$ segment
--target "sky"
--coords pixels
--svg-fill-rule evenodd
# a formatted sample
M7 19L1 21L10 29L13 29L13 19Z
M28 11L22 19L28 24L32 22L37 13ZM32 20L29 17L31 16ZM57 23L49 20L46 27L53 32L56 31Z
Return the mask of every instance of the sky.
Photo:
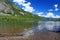
M56 18L60 18L60 0L11 0L9 1L13 2L25 11L30 12L33 14L35 14L42 17L47 17Z

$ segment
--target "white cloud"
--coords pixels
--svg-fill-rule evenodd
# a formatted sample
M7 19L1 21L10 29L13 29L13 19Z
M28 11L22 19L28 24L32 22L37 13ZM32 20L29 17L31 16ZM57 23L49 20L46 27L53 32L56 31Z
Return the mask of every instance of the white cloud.
M32 6L31 8L31 2L27 2L26 0L13 0L13 2L15 2L19 4L20 5L25 6L21 8L25 10L25 11L32 12L35 10ZM26 2L28 3L25 3Z
M59 14L58 16L57 14L55 18L60 18Z
M35 9L29 5L31 5L31 3L29 2L21 5L25 6L21 9L24 9L26 11L33 12Z
M55 7L55 11L58 11L60 9L56 8Z
M20 5L24 3L25 2L27 1L24 0L13 0L13 2L15 2L19 4Z
M58 8L58 4L55 4L54 7L55 7L55 11L56 11L60 10Z
M57 18L60 18L60 16L59 15L55 15L51 12L48 12L50 13L46 13L48 14L44 16L47 17Z
M58 6L58 4L55 4L54 7L57 8Z
M50 12L53 11L58 11L59 9L58 8L58 4L55 4L54 7L55 9L54 10L52 9L47 10Z
M39 17L40 16L45 17L50 18L48 17L53 18L60 18L60 16L59 15L55 15L51 12L48 12L45 16L43 12L41 14L39 11L40 14L37 13Z
M27 3L22 4L22 6L30 6L32 4L29 2Z
M54 17L54 14L50 12L48 13L47 14L45 17Z
M43 12L40 12L36 14L39 16L42 16Z

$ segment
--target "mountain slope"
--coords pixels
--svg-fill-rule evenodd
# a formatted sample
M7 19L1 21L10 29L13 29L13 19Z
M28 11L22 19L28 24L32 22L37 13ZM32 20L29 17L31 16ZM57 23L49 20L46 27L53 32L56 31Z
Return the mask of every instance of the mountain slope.
M0 0L0 16L12 16L10 17L14 16L20 18L18 19L29 20L27 19L32 20L42 20L42 18L38 17L40 16L34 15L31 13L25 11L14 4L14 3L8 1L10 0Z

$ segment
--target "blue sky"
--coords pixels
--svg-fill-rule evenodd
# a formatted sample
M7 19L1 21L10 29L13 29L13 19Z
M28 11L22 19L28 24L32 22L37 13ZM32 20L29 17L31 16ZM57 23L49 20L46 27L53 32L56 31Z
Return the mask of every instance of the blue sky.
M60 0L9 0L15 3L17 5L24 10L32 13L33 14L35 14L39 16L46 17L59 18L60 18Z

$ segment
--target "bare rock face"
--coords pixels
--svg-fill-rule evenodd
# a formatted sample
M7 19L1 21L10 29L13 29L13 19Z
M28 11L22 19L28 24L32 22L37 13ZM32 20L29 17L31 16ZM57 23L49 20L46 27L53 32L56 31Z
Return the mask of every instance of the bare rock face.
M23 13L26 12L24 10L19 8L19 7L14 4L12 2L9 2L8 0L0 0L0 16L1 16L1 13L2 15L4 14L10 14L10 15L14 15L15 16L15 15L18 15L21 14L21 11ZM4 13L2 14L2 13ZM23 15L23 14L22 15Z
M14 14L14 11L10 8L12 7L3 1L0 1L0 14L1 12L5 14L9 13Z
M4 3L0 2L0 11L2 11L6 9L6 7L2 4Z

